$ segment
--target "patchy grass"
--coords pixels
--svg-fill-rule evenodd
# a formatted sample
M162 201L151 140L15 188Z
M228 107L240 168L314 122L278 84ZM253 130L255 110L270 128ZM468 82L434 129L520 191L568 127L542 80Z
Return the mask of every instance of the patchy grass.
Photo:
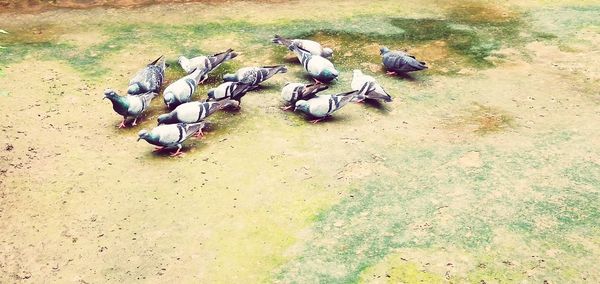
M40 54L44 57L66 61L80 71L91 76L97 76L106 72L95 67L109 54L123 49L133 43L143 43L156 46L177 54L206 54L218 51L206 48L207 44L203 44L204 48L200 48L198 43L204 39L226 34L234 38L242 38L240 49L256 54L260 50L271 50L271 60L279 62L286 49L273 46L268 40L275 33L294 38L311 38L333 47L336 52L335 63L345 70L354 68L369 62L380 65L379 46L385 45L391 48L408 49L424 60L428 61L436 67L427 72L452 74L463 68L465 64L477 67L490 67L492 63L485 59L494 51L504 46L511 46L519 44L518 31L521 23L516 13L502 12L488 12L501 19L491 18L486 22L487 10L480 7L477 13L469 17L471 10L452 10L446 19L430 19L390 18L372 15L366 19L364 15L348 18L343 21L334 23L315 21L294 22L282 21L270 25L243 21L208 22L191 25L142 24L113 24L105 26L103 30L108 39L99 44L95 44L78 52L73 52L74 46L67 44L56 44L56 36L60 31L56 29L50 29L40 35L32 34L13 38L8 45L9 51L2 52L14 62L22 59L24 55L33 53ZM432 55L423 51L434 42L444 42L443 56Z

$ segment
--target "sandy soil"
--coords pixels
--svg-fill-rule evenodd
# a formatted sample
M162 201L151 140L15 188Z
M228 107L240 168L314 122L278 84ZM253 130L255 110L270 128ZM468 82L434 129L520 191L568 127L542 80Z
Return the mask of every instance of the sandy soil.
M0 56L6 56L0 69L0 231L0 282L40 283L154 282L409 283L512 283L600 283L597 260L600 256L600 127L600 78L598 45L600 25L596 17L600 4L571 2L422 2L397 5L395 1L335 1L319 3L259 3L245 2L168 4L128 9L98 8L78 10L55 10L0 18L0 28L10 33L0 35ZM161 52L173 60L181 53L216 52L232 46L243 54L217 72L195 95L200 100L223 72L247 65L285 63L291 71L268 80L260 91L245 96L240 112L216 113L204 139L187 141L181 159L152 153L150 144L135 141L138 130L155 126L156 116L165 111L161 99L155 100L139 127L116 129L120 119L101 95L108 86L123 92L130 77L145 63ZM296 21L316 22L313 36L336 49L334 62L343 72L331 92L347 90L353 69L359 67L375 76L396 99L392 104L350 104L325 122L313 126L300 115L280 110L279 90L286 81L303 81L301 67L284 51L268 43L271 25L280 25L292 33ZM451 22L453 28L478 32L490 25L505 27L520 22L481 63L477 56L453 48L453 38L444 36L394 47L408 49L432 65L431 70L405 78L385 76L376 60L378 41L399 32L394 26L362 24L388 18L453 20L466 12L471 16ZM489 42L465 33L477 49ZM349 42L354 28L371 30ZM182 73L173 65L167 79L174 80ZM335 32L335 38L321 31L322 22ZM213 31L199 24L223 24Z

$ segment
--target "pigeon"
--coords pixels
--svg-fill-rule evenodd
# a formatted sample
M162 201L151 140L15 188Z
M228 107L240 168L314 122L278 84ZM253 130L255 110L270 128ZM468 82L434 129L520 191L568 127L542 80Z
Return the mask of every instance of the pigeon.
M225 99L231 99L240 102L242 97L249 91L258 87L255 85L249 85L238 82L226 82L221 84L215 88L210 89L208 92L208 97L206 101L217 101Z
M196 69L205 69L205 73L207 74L213 70L226 61L235 58L238 54L232 51L234 49L228 49L227 51L215 54L211 56L200 56L188 59L184 56L179 57L178 61L183 70L189 74L193 72Z
M149 107L151 100L159 94L152 92L145 93L140 95L133 96L133 95L120 96L114 91L110 89L107 89L104 94L105 97L102 99L109 99L112 103L114 111L123 116L123 121L120 123L119 128L124 128L127 117L133 116L134 118L132 125L133 126L137 125L136 121L139 116Z
M197 69L190 74L185 76L166 87L163 93L164 102L169 109L171 109L183 103L190 102L193 95L195 91L197 86L207 78L207 76L204 69Z
M281 95L282 99L289 103L290 105L281 108L284 110L287 110L293 107L296 101L301 100L307 100L313 98L317 93L322 91L328 88L328 86L322 83L305 84L301 83L288 83L282 88Z
M139 71L129 83L128 94L133 95L137 95L146 93L150 92L154 92L158 93L164 79L166 65L164 56L162 56L157 59L149 64L143 69Z
M172 111L169 113L158 116L158 124L189 123L195 123L201 121L218 110L231 106L238 107L239 102L232 100L226 99L215 102L200 102L198 101L185 103L178 106Z
M202 133L202 129L206 123L203 122L189 124L183 123L159 125L150 131L144 129L139 132L137 141L143 139L153 145L158 146L154 151L177 147L177 151L171 154L171 156L177 156L182 154L181 150L183 142L191 136L197 133L201 135Z
M223 78L225 82L238 82L243 83L249 85L257 85L273 76L278 73L287 73L287 68L283 65L279 65L275 66L251 67L246 67L239 69L236 73L232 74L225 74Z
M386 47L380 47L380 53L382 57L384 67L388 70L387 74L392 75L398 73L406 73L410 72L423 70L428 68L425 62L419 61L413 56L401 51L391 51Z
M391 102L392 98L376 81L372 76L365 75L359 70L354 70L351 84L351 88L356 91L359 91L356 98L360 101L367 99L382 100L386 102Z
M295 111L298 110L318 119L311 120L312 123L316 123L329 116L334 112L341 108L347 104L354 99L358 91L352 91L348 92L334 95L321 95L316 97L309 100L298 100L295 104Z
M325 58L318 55L313 55L309 52L301 48L296 44L291 44L290 49L295 52L298 58L302 64L304 68L313 79L317 82L329 82L337 78L339 73L331 62Z
M276 34L272 40L273 43L286 46L289 49L292 44L294 44L303 49L307 51L313 55L321 56L327 58L331 58L333 55L333 50L330 48L324 48L317 42L311 40L299 39L287 39L282 37Z

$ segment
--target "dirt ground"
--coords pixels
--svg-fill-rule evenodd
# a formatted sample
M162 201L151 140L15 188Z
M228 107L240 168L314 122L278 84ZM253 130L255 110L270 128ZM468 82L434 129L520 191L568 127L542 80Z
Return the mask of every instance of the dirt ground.
M353 1L244 1L139 5L142 1L124 7L60 6L81 1L59 1L48 10L3 5L0 23L0 65L0 283L198 282L207 283L600 283L600 124L600 2L594 1ZM220 52L230 47L241 55L220 67L196 93L195 99L205 99L207 90L219 84L223 74L244 66L286 64L290 72L275 76L242 100L241 110L214 114L204 139L191 139L184 144L185 157L170 158L167 153L153 153L150 144L136 141L138 130L154 128L157 116L166 110L159 97L137 127L117 129L120 120L102 94L108 86L124 94L130 77L145 64L163 53L169 60L167 84L183 74L176 62L177 56ZM312 124L297 113L281 111L280 89L285 82L307 82L300 65L286 50L269 42L273 34L316 39L335 50L333 62L342 73L327 93L348 91L354 68L376 77L394 98L393 103L350 104L320 124ZM429 64L430 70L402 77L389 76L382 71L378 46L407 50Z

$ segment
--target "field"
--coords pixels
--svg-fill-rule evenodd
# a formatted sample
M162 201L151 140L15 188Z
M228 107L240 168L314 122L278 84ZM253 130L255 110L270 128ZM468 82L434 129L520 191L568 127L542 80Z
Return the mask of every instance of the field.
M128 7L81 7L20 12L15 8L0 15L0 65L0 282L63 283L164 283L600 283L600 57L600 1L329 1L212 1ZM168 57L167 84L184 75L176 60L179 55L210 54L233 48L241 54L215 71L194 96L204 100L207 90L219 84L223 75L244 66L286 64L290 71L266 81L260 89L245 96L239 111L220 112L210 117L205 139L189 139L184 145L185 156L173 158L166 153L153 153L150 144L136 141L138 130L152 128L166 107L158 97L137 127L117 129L120 118L101 94L109 86L124 95L129 80L138 69L162 54ZM354 68L376 77L395 99L392 103L350 104L322 123L312 124L299 113L281 111L280 89L285 82L309 82L293 54L269 41L274 34L316 40L335 49L333 62L342 73L327 93L348 91ZM408 51L429 64L429 70L399 77L386 75L381 66L379 46Z

